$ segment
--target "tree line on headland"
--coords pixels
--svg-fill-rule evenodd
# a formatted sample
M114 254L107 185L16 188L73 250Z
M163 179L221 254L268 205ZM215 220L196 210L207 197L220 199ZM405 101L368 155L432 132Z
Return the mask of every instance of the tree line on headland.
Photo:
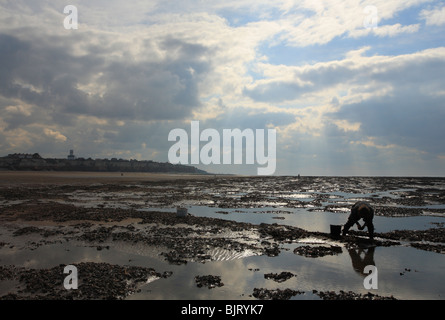
M86 159L82 158L70 159L43 158L37 153L32 154L10 154L4 157L0 157L0 170L46 171L80 171L103 172L154 172L177 173L205 174L208 173L195 167L186 165L157 162L149 160L134 160L118 159L114 158L110 159Z

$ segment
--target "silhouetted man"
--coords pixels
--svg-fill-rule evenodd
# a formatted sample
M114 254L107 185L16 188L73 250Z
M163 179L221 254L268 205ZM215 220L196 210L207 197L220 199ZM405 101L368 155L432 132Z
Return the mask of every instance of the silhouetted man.
M367 249L361 248L352 248L348 249L351 258L353 269L359 274L363 276L368 275L364 273L364 271L365 267L369 265L375 265L374 259L374 255L375 247L371 247ZM363 253L365 255L362 257Z
M370 240L373 239L374 233L374 228L372 220L374 215L374 211L373 207L364 201L359 201L353 205L351 209L351 213L348 218L348 220L343 229L343 236L345 236L351 227L356 223L359 230L363 230L366 226L368 230ZM365 221L362 227L358 221L362 219Z

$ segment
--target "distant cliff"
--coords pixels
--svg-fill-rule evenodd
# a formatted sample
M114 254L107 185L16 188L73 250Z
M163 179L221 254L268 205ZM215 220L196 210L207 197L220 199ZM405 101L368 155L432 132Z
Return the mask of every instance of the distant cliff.
M103 172L152 172L179 173L206 174L206 172L191 166L177 164L165 163L150 161L126 160L122 159L90 159L78 158L73 160L63 159L42 158L37 154L30 156L19 154L11 154L5 157L0 157L0 170L17 170L40 171L80 171Z

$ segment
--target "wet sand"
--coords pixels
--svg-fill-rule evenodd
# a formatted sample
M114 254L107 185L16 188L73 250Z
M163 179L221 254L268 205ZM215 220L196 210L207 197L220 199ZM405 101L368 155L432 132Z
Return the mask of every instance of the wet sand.
M352 231L346 237L333 241L327 232L306 230L296 225L276 223L256 223L233 221L228 216L234 212L254 208L258 209L257 215L264 215L264 207L276 209L276 215L285 220L292 214L290 210L344 214L350 207L350 202L359 199L368 199L376 206L378 215L388 216L443 215L445 211L445 180L438 178L392 178L260 177L180 175L117 173L0 172L0 299L146 299L164 281L174 289L169 281L188 265L199 266L227 260L287 256L306 261L322 261L344 255L348 251L402 246L429 252L442 257L445 252L445 227L439 223L426 230L396 230L376 233L375 241L368 240L366 232ZM299 274L285 271L283 267L273 272L260 271L265 277L252 283L249 288L233 288L228 280L218 274L190 275L194 290L208 289L207 298L221 297L235 299L298 299L304 296L308 299L395 299L394 295L326 289L304 286L305 290L288 284L299 279ZM220 218L195 216L192 209L186 217L177 217L174 208L179 205L191 208L198 206L215 209ZM79 289L68 290L63 287L64 265L75 265L79 271ZM58 265L51 265L51 256L41 257L38 263L29 257L36 251L57 254ZM269 282L280 283L280 287L256 287ZM89 255L73 257L76 250L88 251ZM188 294L174 298L189 299ZM334 200L332 193L342 193ZM310 199L302 199L302 193ZM153 294L154 299L163 296Z
M180 179L194 180L195 179L210 179L215 177L215 175L183 174L175 173L170 174L164 173L148 173L126 172L59 172L37 171L0 171L0 186L28 185L51 184L82 184L87 185L101 183L110 183L114 184L127 183L134 183L140 181L168 181Z

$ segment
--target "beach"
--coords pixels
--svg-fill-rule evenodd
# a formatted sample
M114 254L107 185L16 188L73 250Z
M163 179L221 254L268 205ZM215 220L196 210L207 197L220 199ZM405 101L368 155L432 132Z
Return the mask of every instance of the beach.
M1 171L0 179L0 299L82 299L186 300L205 299L255 300L384 299L442 299L445 295L445 277L442 273L445 262L445 178L401 177L263 177L208 175L68 172L25 172ZM359 231L354 227L348 235L339 239L332 239L329 226L345 224L353 203L362 200L370 202L376 209L375 223L376 233L373 241L369 240L366 231ZM378 271L378 289L368 289L364 287L366 265L374 265ZM72 275L64 271L66 266L75 266L78 278L77 288L67 288L65 280ZM186 216L177 216L177 207L187 209Z

